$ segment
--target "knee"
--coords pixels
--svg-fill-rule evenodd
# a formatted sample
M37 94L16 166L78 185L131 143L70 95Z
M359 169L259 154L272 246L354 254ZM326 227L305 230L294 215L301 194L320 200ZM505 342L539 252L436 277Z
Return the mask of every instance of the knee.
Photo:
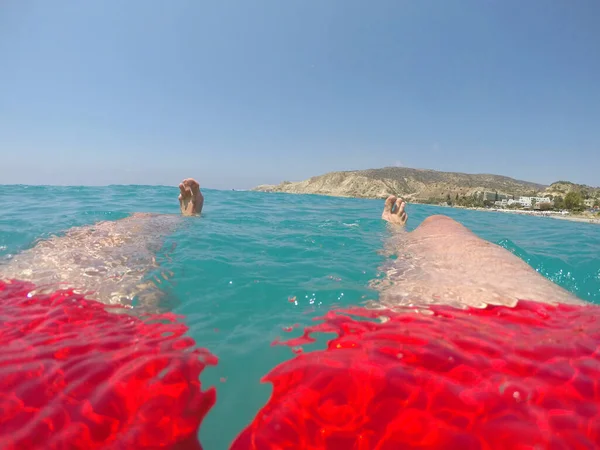
M441 215L434 215L426 218L421 224L418 228L423 231L427 231L436 232L442 234L447 234L459 232L468 232L468 229L453 219L447 216Z
M433 215L428 217L423 221L421 225L425 225L446 224L450 223L455 224L459 224L455 220L447 216L443 215Z

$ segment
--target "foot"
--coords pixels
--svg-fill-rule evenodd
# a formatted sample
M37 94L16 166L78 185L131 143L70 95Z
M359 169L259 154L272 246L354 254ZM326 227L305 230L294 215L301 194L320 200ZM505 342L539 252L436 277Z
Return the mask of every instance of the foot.
M382 219L390 223L401 226L405 225L408 218L406 211L405 212L406 202L402 198L398 198L392 195L387 198L385 203L384 210L382 215Z
M198 182L192 178L189 178L182 181L179 185L180 193L179 198L180 208L183 216L199 215L202 210L204 198L200 191L200 187Z

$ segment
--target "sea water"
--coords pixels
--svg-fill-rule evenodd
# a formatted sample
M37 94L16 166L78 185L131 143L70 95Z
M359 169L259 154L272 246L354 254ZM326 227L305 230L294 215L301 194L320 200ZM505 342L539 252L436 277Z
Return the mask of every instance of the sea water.
M182 316L196 342L218 356L220 364L203 372L202 382L217 387L217 403L204 422L199 435L206 449L225 449L269 398L271 387L259 380L274 366L294 356L289 347L271 345L276 338L295 336L315 318L331 308L357 305L377 298L377 292L369 288L369 281L381 276L378 269L385 257L381 252L388 230L380 218L383 201L249 192L206 190L203 218L183 218L175 233L164 237L163 249L156 255L162 271L172 272L172 277L157 284L167 295L166 308ZM600 303L600 226L545 218L409 204L409 229L413 229L426 217L433 214L446 214L461 222L483 238L499 244L518 255L543 275L587 301ZM177 188L144 186L75 187L24 186L0 186L0 261L35 244L36 240L63 233L69 227L122 218L135 211L178 214Z

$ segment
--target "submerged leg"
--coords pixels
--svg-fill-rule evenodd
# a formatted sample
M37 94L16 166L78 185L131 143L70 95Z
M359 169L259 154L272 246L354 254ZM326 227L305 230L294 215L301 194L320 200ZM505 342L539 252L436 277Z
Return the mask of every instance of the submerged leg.
M0 279L17 279L31 282L50 291L60 288L73 288L87 293L87 297L105 303L129 305L136 296L146 306L158 304L163 292L156 284L162 282L160 277L156 277L156 283L147 277L152 271L158 269L155 253L161 248L164 236L172 233L181 221L179 215L163 215L143 213L135 213L129 217L115 221L106 221L87 226L71 228L62 236L40 241L36 246L17 255L0 268ZM199 214L203 204L203 198L197 181L190 178L181 183L179 201L183 215Z
M385 306L406 305L448 304L459 307L484 307L488 304L514 306L519 299L551 303L585 303L562 288L543 277L522 260L505 249L480 238L465 227L449 217L438 215L429 217L414 231L409 233L396 233L390 241L399 257L384 268L389 276L377 285L381 292L380 299ZM390 197L386 202L382 218L392 224L394 230L401 230L407 219L403 200ZM402 215L393 214L389 207L392 202L402 207Z

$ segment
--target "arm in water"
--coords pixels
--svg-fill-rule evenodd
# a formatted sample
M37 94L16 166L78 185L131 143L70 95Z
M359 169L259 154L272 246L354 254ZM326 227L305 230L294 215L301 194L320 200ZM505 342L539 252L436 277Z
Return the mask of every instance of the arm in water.
M16 279L33 282L37 286L52 292L58 288L73 288L87 293L87 297L109 304L118 304L130 306L136 297L142 306L156 308L164 294L147 276L151 271L159 268L155 255L162 246L164 236L171 234L182 221L181 216L161 214L136 213L126 218L115 221L106 221L87 226L71 228L63 236L50 238L39 242L33 247L13 257L7 264L0 268L0 279ZM185 216L200 215L204 200L197 180L187 178L179 186L180 192L179 199L181 214ZM168 278L168 273L161 273L162 278Z

